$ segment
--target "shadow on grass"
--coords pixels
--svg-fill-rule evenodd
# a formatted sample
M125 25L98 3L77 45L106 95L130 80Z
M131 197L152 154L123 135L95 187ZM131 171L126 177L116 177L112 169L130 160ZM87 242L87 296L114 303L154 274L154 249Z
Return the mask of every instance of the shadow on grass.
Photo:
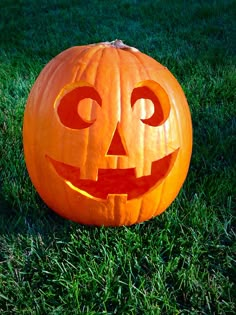
M0 193L0 217L5 216L9 216L7 215L11 214L12 210L10 204L8 203L4 200L2 195Z
M98 235L104 234L108 235L111 233L117 236L121 236L129 230L129 233L133 233L137 235L147 234L147 229L151 234L155 231L165 229L166 220L166 216L165 214L140 224L135 224L131 226L112 227L108 227L80 224L66 219L60 216L52 210L42 201L37 194L37 208L32 207L27 209L23 207L22 208L15 204L15 201L11 202L7 201L6 200L0 186L0 236L9 236L13 237L16 236L22 237L26 236L39 237L43 239L46 244L48 244L56 239L60 239L64 242L68 242L73 234L79 235L84 234L88 236L91 241L97 239ZM171 209L167 209L169 210L171 215Z
M62 233L66 235L65 230L70 229L73 223L69 221L62 218L52 211L40 200L39 200L37 209L32 208L28 209L21 208L17 205L15 205L15 201L11 202L6 200L2 191L0 189L0 235L26 235L26 234L30 235L45 234L47 238L49 235L60 234Z

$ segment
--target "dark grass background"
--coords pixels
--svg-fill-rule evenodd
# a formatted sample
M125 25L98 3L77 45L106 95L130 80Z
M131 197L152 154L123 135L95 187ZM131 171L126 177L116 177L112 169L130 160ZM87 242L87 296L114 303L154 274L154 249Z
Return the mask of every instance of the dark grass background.
M0 314L235 314L236 286L235 259L236 157L236 72L235 68L236 38L236 2L231 0L205 1L124 1L67 1L1 0L0 5ZM131 227L109 228L86 227L62 219L48 209L38 196L31 184L25 166L22 147L22 123L25 104L29 92L38 74L50 59L68 47L109 40L122 39L126 44L136 47L168 67L181 84L186 94L192 114L194 137L193 155L188 177L178 197L164 214L145 223Z

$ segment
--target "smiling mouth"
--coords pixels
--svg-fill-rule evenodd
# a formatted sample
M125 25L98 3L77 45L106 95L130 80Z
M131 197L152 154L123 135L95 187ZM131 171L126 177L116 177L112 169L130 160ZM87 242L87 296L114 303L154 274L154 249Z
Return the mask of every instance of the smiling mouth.
M55 160L46 155L47 159L53 167L56 172L65 182L69 187L90 198L95 199L97 198L106 200L108 196L113 194L118 195L127 195L127 200L137 198L148 192L153 187L161 183L163 179L165 179L174 165L179 149L176 149L175 151L159 160L152 162L151 174L137 178L135 175L135 168L121 169L98 169L98 177L96 181L88 179L80 179L80 168L75 167Z

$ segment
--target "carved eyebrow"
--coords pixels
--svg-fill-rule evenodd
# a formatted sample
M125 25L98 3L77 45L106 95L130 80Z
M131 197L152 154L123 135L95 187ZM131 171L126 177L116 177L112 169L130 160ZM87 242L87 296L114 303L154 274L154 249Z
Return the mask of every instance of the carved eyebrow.
M154 111L153 115L149 118L145 119L141 119L142 122L151 126L158 126L163 124L169 116L170 110L170 103L169 98L167 94L160 84L154 81L150 80L145 80L147 81L142 81L137 84L136 85L131 94L131 107L133 108L136 101L140 99L148 99L152 101L154 105Z
M74 89L69 90L69 92L64 94L58 101L57 109L57 113L61 123L65 126L72 129L82 129L86 128L90 126L94 123L95 119L88 121L84 120L78 113L78 105L80 101L86 98L89 98L96 101L100 107L102 104L102 100L99 94L96 89L92 86L87 85L83 86L80 85L75 87Z

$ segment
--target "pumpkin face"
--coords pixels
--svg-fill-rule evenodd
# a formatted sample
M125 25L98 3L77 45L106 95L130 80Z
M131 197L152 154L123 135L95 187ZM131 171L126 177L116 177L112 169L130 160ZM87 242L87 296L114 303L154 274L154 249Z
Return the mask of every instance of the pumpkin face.
M186 177L190 160L192 144L192 131L190 114L184 94L179 84L169 71L155 60L133 48L127 46L119 41L70 48L57 56L42 70L29 95L24 118L23 139L26 164L31 179L39 194L49 207L64 217L80 223L111 226L128 225L144 221L163 212L176 197Z

